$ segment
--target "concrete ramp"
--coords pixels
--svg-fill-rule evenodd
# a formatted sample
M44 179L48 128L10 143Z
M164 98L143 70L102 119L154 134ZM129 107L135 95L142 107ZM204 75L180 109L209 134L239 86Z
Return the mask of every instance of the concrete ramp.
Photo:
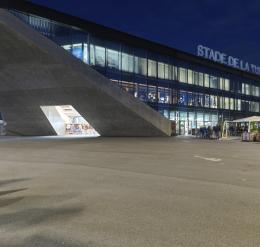
M71 105L103 136L169 136L171 133L171 126L170 121L165 118L148 106L122 90L116 85L86 64L75 58L60 47L37 32L4 9L0 9L0 110L8 124L7 130L9 134L20 135L54 135L55 131L50 124L41 110L39 106L58 105Z

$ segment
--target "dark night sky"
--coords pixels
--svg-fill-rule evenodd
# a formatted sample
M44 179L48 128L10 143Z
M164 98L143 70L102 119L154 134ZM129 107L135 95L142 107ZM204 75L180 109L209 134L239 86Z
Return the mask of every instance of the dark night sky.
M173 0L133 0L129 1L103 0L31 0L33 2L47 6L101 24L164 44L182 50L195 54L198 43L225 52L230 55L243 59L260 66L260 0L254 0L247 1L243 0L230 1L226 0L183 0L179 1Z

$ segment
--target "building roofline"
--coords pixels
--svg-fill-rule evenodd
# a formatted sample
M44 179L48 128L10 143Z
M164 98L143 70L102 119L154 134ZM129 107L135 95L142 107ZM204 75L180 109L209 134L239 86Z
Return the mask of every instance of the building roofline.
M226 65L222 64L182 51L176 49L147 39L138 37L115 29L106 27L102 25L65 13L40 5L28 1L22 0L2 0L0 3L0 8L8 9L12 9L20 11L27 12L33 14L65 24L74 26L82 29L87 31L95 33L102 37L107 39L119 41L123 43L155 52L163 55L170 56L188 62L208 67L209 68L221 70L235 75L243 77L260 82L260 76L256 75L252 73L233 68Z

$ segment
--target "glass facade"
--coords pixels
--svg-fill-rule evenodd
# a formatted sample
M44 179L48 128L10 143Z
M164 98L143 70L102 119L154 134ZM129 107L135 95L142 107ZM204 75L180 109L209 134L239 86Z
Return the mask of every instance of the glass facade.
M256 81L251 80L229 73L181 60L174 57L162 55L142 48L133 46L114 40L108 40L100 37L93 32L84 31L78 28L29 14L11 11L25 22L62 47L74 56L88 64L111 80L134 97L144 102L171 120L176 122L176 129L179 134L191 134L193 129L203 126L213 126L225 120L230 120L250 115L260 115L260 83Z

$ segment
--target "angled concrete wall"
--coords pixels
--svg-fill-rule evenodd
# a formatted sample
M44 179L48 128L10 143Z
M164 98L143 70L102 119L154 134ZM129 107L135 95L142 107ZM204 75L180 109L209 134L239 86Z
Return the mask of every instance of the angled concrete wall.
M165 118L148 106L141 102L122 90L116 85L96 71L71 55L51 41L41 35L5 10L0 9L0 110L8 124L7 130L9 134L30 135L51 135L56 134L40 108L41 105L71 105L103 136L169 136L171 132L171 126L170 121Z

